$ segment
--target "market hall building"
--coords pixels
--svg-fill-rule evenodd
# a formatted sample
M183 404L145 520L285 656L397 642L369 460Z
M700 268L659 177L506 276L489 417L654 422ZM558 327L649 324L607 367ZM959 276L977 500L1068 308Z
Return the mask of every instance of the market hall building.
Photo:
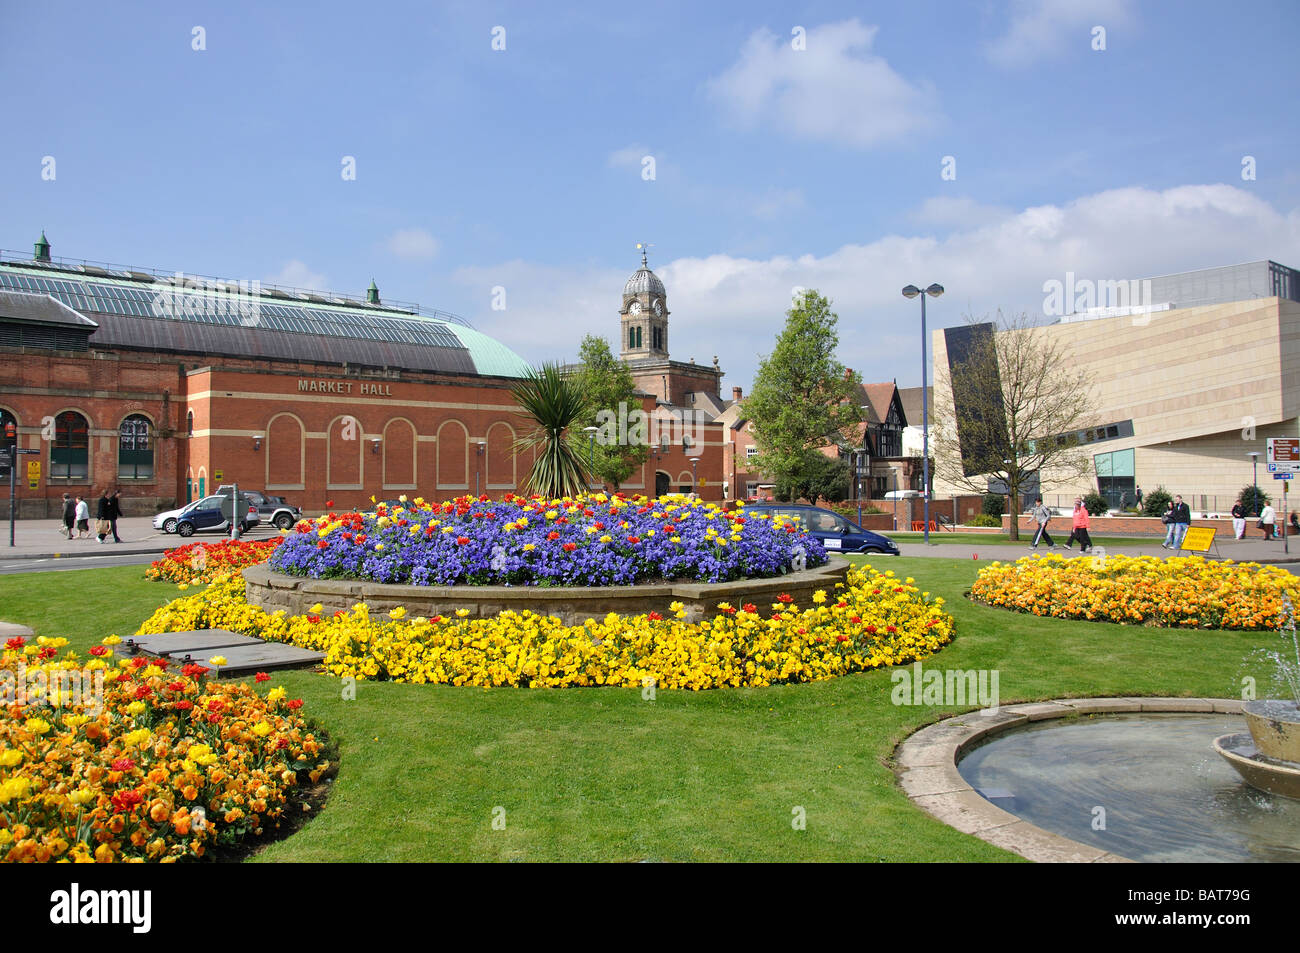
M382 300L373 281L364 299L54 258L43 233L31 259L0 251L0 441L12 423L17 445L41 452L18 457L17 514L25 518L57 517L64 492L96 499L101 491L118 487L126 515L147 515L200 497L225 482L284 496L309 512L358 506L404 494L438 501L462 495L521 492L533 458L516 454L515 443L527 428L510 393L529 365L511 349L449 314ZM690 474L699 473L702 497L721 498L721 441L688 457L682 447L662 447L627 491L654 491L656 465L673 472L673 490Z

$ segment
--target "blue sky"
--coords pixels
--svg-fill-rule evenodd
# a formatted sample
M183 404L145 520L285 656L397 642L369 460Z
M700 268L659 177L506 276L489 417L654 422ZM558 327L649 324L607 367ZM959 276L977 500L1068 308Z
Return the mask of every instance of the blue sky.
M386 296L457 312L533 361L572 356L584 331L615 335L621 283L638 264L635 241L652 241L651 264L668 285L673 357L720 360L731 384L748 387L759 355L769 350L794 287L815 287L832 297L842 322L841 358L869 378L920 382L916 305L897 295L903 283L941 281L949 291L930 312L938 327L997 309L1040 311L1043 283L1071 272L1098 280L1139 277L1266 257L1300 268L1300 125L1293 120L1300 78L1294 59L1300 4L1253 3L1249 17L1221 3L1044 0L1002 2L623 4L302 4L285 11L264 4L44 5L4 2L0 73L10 97L0 168L0 246L25 252L43 227L57 255L360 293L373 276ZM355 181L340 176L344 156L356 157ZM1255 157L1256 178L1242 180L1242 157ZM491 309L496 286L506 288L506 310ZM941 178L944 156L955 158L956 178ZM41 178L45 156L55 159L55 179ZM1093 50L1095 26L1105 28L1105 50ZM505 50L491 49L496 26L504 28ZM643 156L654 157L654 179L643 178ZM199 26L207 49L191 48Z

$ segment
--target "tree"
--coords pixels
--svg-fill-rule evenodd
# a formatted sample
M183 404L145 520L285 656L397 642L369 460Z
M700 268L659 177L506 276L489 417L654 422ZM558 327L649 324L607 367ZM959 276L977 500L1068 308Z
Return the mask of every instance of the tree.
M745 410L752 423L758 454L752 467L773 479L777 485L811 487L813 475L822 464L813 460L808 451L828 445L841 431L858 423L861 417L856 395L861 380L855 375L846 376L844 366L835 359L838 316L830 311L830 301L811 289L798 297L786 314L786 323L771 354L761 360Z
M1239 494L1249 516L1257 517L1262 511L1263 506L1271 502L1270 496L1253 483L1244 487Z
M613 486L615 490L644 464L649 452L648 441L625 439L630 434L644 434L644 428L633 428L630 423L620 426L620 420L625 414L641 412L641 406L629 368L614 356L606 339L590 334L583 337L579 352L581 364L575 377L584 401L583 426L602 426L593 447L589 439L584 451L589 467L598 479Z
M829 501L839 501L846 498L850 490L852 474L849 462L837 456L831 457L814 449L805 453L805 460L794 476L786 480L778 481L776 485L776 496L783 501L792 501L803 498L815 506L819 498Z
M941 367L935 374L935 413L931 416L936 474L946 481L982 494L994 483L1011 498L1016 513L1023 508L1022 494L1038 477L1038 489L1074 482L1090 474L1092 460L1079 445L1077 432L1087 426L1092 412L1092 381L1075 367L1065 344L1022 314L1005 318L1000 310L995 323L970 321L962 333L952 337L961 341L962 353L953 352L953 372ZM1019 539L1018 519L1011 519L1011 539Z
M1142 515L1150 517L1161 517L1167 512L1169 504L1174 498L1162 485L1144 495L1142 505Z
M531 369L521 382L512 388L512 394L521 409L518 413L529 418L533 427L515 443L515 453L534 452L534 463L524 485L531 491L552 498L577 495L587 490L589 471L572 432L573 425L581 422L584 406L582 393L574 380L566 375L557 364L543 364L540 369Z

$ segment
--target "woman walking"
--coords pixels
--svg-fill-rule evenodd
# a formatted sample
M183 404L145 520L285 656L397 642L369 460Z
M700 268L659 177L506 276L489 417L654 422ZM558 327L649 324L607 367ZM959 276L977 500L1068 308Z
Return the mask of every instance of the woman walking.
M62 494L62 511L61 515L62 523L60 531L66 538L72 539L75 521L75 514L76 504L71 495L66 492Z
M1036 498L1034 507L1031 514L1038 526L1031 548L1037 548L1040 541L1045 541L1050 549L1055 549L1055 544L1047 529L1047 525L1051 518L1052 514L1050 509L1044 505L1041 496Z
M89 510L89 504L84 498L79 495L75 499L75 510L76 526L78 533L77 538L82 539L89 538L90 534L89 521L90 517Z
M97 502L96 517L97 521L96 532L99 542L103 545L111 529L110 516L112 510L106 489L101 495Z
M1260 514L1259 522L1260 528L1264 529L1265 539L1270 540L1275 539L1276 512L1269 502L1265 504Z
M1092 545L1088 531L1089 523L1089 514L1081 499L1076 499L1072 519L1072 531L1065 545L1065 549L1072 549L1072 544L1077 538L1080 543L1080 552L1087 552L1091 549Z
M115 488L109 497L109 518L111 531L114 543L120 543L122 542L118 534L117 524L121 514L121 509L118 490Z

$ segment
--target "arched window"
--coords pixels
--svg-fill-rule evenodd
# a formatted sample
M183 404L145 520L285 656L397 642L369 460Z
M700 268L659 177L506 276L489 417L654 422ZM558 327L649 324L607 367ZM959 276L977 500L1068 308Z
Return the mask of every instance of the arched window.
M4 409L0 409L0 446L8 451L17 446L17 422L11 413ZM8 474L8 466L0 465L0 477L7 482ZM6 435L8 425L14 425L15 436L11 439Z
M194 432L194 415L191 409L187 414L187 436L192 437Z
M146 417L137 414L126 417L122 422L119 435L118 474L120 478L131 479L152 479L154 474L153 451L150 439L150 422Z
M52 477L63 479L85 479L88 475L89 426L85 418L75 411L66 411L58 415L55 421L55 438L50 452Z
M634 349L636 346L636 329L633 327L629 327L628 349Z
M639 325L636 329L636 348L640 349L643 345L643 340L642 329Z

